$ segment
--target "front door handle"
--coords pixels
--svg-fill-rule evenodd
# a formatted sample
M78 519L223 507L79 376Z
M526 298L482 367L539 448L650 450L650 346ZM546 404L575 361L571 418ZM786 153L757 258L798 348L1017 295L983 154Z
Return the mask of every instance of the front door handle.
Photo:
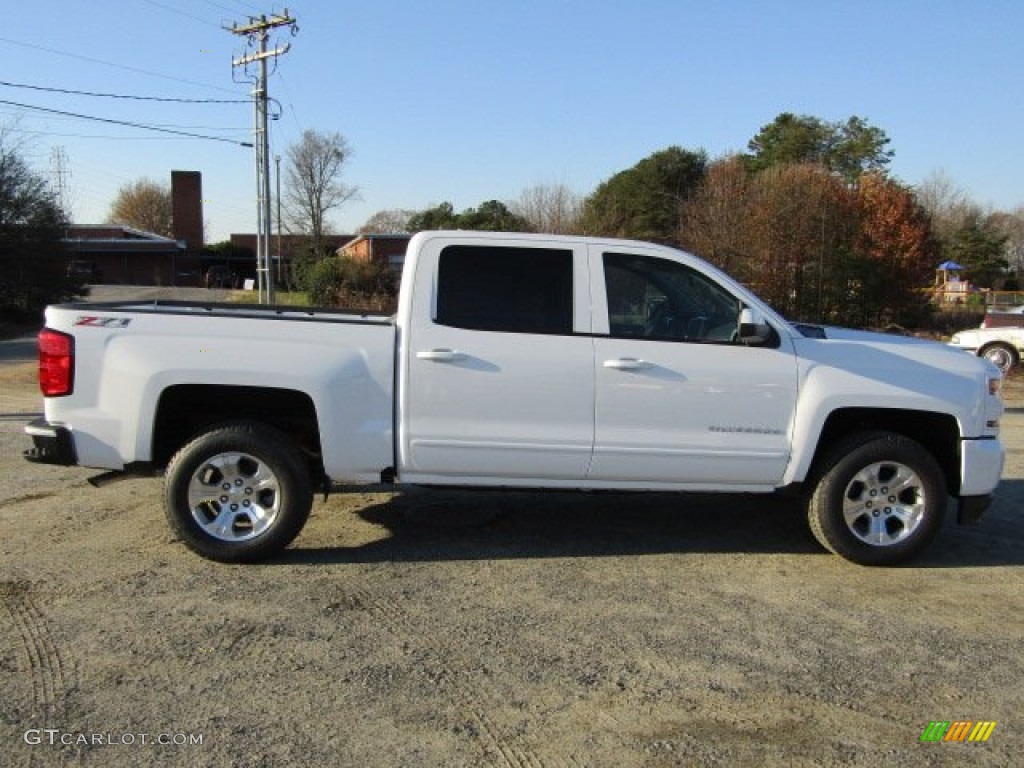
M421 350L416 353L417 359L438 362L456 362L466 359L466 354L450 349L433 349L431 350Z
M640 359L632 358L619 358L604 361L603 366L610 369L626 371L633 371L649 369L653 367L651 363Z

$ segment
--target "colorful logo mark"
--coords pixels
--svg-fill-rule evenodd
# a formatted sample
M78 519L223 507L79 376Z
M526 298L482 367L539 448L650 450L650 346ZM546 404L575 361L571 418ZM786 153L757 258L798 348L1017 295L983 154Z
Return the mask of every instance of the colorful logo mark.
M988 740L997 725L997 721L931 721L920 737L920 742L984 742Z

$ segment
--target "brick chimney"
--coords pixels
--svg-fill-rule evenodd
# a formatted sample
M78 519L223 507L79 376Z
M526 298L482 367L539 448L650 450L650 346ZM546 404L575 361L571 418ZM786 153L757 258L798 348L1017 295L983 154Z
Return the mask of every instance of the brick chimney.
M200 252L204 244L201 180L201 173L197 171L183 171L173 170L171 175L173 238L186 243L187 253L194 255Z

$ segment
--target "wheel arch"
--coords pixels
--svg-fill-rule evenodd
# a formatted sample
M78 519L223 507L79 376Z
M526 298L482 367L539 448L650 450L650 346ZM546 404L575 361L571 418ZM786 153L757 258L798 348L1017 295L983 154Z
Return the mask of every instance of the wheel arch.
M803 487L812 488L822 473L828 469L823 462L833 446L848 436L860 432L876 431L896 433L915 441L932 454L942 471L949 491L953 495L958 495L960 487L960 431L956 418L949 414L903 409L847 408L834 411L825 420Z
M202 384L168 386L160 395L155 414L151 451L153 465L164 468L175 453L192 438L211 427L224 422L246 420L269 425L291 438L310 461L315 477L323 474L319 424L315 404L308 394L296 390L268 387Z

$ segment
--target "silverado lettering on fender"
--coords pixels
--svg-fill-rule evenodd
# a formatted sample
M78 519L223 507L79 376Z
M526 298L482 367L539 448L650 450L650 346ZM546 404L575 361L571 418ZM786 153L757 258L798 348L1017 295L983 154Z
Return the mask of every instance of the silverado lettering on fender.
M942 525L951 495L958 500L958 522L973 522L987 508L1002 472L1000 374L992 364L933 342L846 330L792 325L733 279L690 254L642 242L504 233L424 232L410 241L394 319L316 310L175 303L73 304L49 307L38 344L46 417L25 427L34 442L29 460L123 471L165 469L167 519L186 545L204 557L235 563L270 557L288 545L304 526L318 485L386 482L438 486L802 493L812 531L824 547L860 564L896 564L922 551Z

